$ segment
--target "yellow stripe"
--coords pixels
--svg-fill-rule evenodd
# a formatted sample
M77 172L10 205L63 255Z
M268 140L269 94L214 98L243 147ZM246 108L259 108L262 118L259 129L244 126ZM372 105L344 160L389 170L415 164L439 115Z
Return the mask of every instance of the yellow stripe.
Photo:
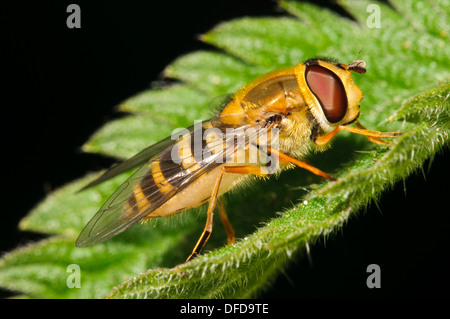
M159 161L156 161L152 163L152 175L155 183L159 189L159 191L163 194L168 193L171 189L172 191L173 187L166 179L162 173L160 168Z
M196 162L191 150L191 143L190 138L194 137L190 135L185 135L184 137L177 142L179 152L178 153L179 157L181 160L181 164L185 170L189 172L193 172L199 169L200 167Z
M147 198L145 196L142 191L142 189L140 185L137 185L134 189L134 194L136 202L138 206L139 211L142 211L150 207L151 205L151 204Z

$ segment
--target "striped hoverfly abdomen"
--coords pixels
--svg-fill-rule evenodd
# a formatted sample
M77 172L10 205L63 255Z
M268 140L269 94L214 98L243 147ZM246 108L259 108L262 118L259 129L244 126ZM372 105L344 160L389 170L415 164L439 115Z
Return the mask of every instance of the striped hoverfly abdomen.
M88 223L77 240L77 247L90 246L104 241L124 231L139 221L168 216L208 203L206 225L188 260L198 255L212 232L213 213L216 206L226 230L229 244L234 243L235 235L225 211L221 196L250 176L267 176L288 167L298 166L329 180L335 180L332 176L302 161L310 149L322 150L339 131L344 130L364 135L372 142L385 145L390 143L380 138L399 136L397 132L384 133L367 130L357 121L362 93L352 79L352 72L363 74L365 70L365 62L357 61L347 65L332 61L312 59L293 67L278 70L259 77L236 92L216 117L206 121L196 121L192 127L175 132L172 136L144 150L128 160L113 167L86 187L90 187L136 166L140 168L117 189ZM349 127L353 122L358 128Z

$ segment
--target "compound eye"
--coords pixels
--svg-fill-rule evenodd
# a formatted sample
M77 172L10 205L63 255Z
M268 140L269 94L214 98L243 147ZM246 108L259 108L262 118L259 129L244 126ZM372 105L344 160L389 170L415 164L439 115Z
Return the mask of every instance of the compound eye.
M348 104L345 89L339 77L331 71L318 65L313 65L306 68L305 75L306 83L319 102L327 119L331 123L336 123L343 119L346 113Z

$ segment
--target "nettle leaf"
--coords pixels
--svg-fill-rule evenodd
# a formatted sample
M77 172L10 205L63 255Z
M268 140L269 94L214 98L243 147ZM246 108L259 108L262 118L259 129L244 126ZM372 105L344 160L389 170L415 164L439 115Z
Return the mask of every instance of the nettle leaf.
M219 49L221 53L213 51L199 51L182 56L167 67L163 74L180 82L164 87L152 88L123 102L119 109L133 114L106 124L83 146L85 151L125 158L171 134L174 128L191 126L195 120L208 118L214 110L214 99L237 89L255 77L273 69L297 63L315 56L332 56L348 64L357 57L366 61L368 72L354 77L364 94L361 110L361 122L369 128L381 130L400 130L404 132L389 148L374 145L362 137L343 132L335 139L333 149L310 158L312 164L338 177L337 182L326 182L299 169L233 193L225 198L228 212L238 237L237 244L223 247L227 237L222 227L216 227L201 256L188 263L184 263L205 224L204 207L178 216L137 226L97 246L80 249L74 247L74 241L91 216L130 173L123 174L94 188L81 192L77 191L96 176L90 175L67 185L49 195L20 224L20 229L50 234L48 239L12 251L0 259L0 286L36 298L202 298L237 298L254 297L276 277L293 257L318 238L332 233L351 217L394 184L420 168L425 160L449 145L450 133L450 47L448 43L450 6L448 1L392 1L392 6L371 1L345 0L340 4L353 16L353 20L310 4L293 1L281 1L280 5L290 15L285 17L241 18L219 24L200 38ZM79 265L81 272L81 289L67 288L69 264ZM371 25L369 4L379 11L379 28Z

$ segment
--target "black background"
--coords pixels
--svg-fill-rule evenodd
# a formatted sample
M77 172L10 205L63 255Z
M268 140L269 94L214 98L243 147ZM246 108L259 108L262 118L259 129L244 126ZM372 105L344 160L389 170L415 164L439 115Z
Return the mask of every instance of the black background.
M68 29L66 25L66 9L71 1L22 2L2 9L3 54L7 54L3 61L2 135L3 185L0 240L0 254L44 236L18 231L17 225L21 218L50 191L87 173L111 165L114 159L81 153L79 149L92 133L107 121L120 115L113 108L123 100L149 87L151 81L157 80L164 67L180 55L199 49L212 49L195 38L220 22L241 16L281 15L274 1L210 1L153 2L77 1L81 8L81 29ZM449 296L450 278L449 246L450 240L449 207L445 204L448 198L449 154L437 155L429 171L425 167L426 181L420 173L405 180L406 196L401 183L379 201L380 211L373 205L364 213L353 219L338 233L311 246L310 264L307 258L297 258L261 297L286 298L307 297L404 297L429 298ZM373 263L381 266L381 289L368 289L366 285L366 267ZM322 0L321 4L336 10L336 6ZM0 297L11 296L8 292L0 290Z

